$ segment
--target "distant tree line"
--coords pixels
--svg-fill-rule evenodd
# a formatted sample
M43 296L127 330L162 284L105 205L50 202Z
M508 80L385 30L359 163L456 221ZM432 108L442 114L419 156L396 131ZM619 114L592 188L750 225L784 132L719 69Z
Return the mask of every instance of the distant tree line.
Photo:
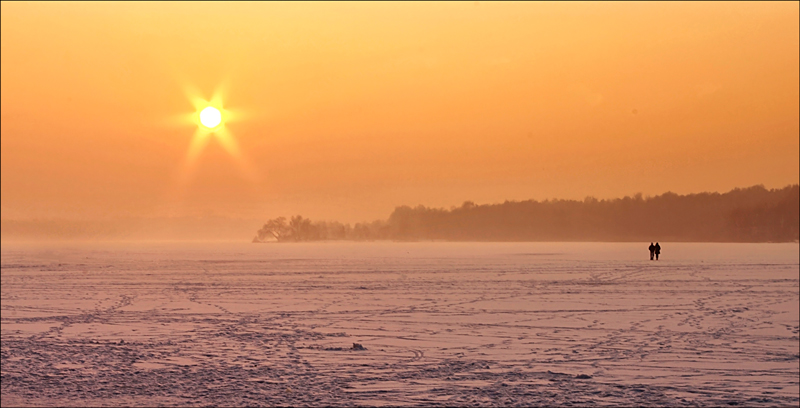
M768 190L759 185L723 193L705 193L682 195L669 192L653 197L634 196L602 201L589 196L583 200L507 201L501 204L477 205L469 201L450 209L402 206L395 209L388 220L350 225L337 222L314 222L298 215L287 220L283 217L270 220L257 232L254 242L282 241L353 240L436 240L459 241L657 241L732 242L791 242L800 239L800 185Z

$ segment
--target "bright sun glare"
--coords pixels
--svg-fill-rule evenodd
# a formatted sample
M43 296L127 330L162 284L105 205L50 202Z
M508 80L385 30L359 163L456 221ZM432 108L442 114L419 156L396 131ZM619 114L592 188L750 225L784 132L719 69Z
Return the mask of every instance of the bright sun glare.
M219 110L213 107L208 106L200 112L200 121L202 125L208 128L214 128L220 124L221 120L221 114Z
M196 128L188 149L184 166L181 176L182 182L186 182L193 171L197 160L199 156L210 141L215 140L234 158L248 179L255 181L258 175L248 162L240 150L236 140L226 125L242 118L241 112L235 110L223 109L223 88L219 86L210 100L203 98L197 90L187 84L185 88L187 98L195 108L194 112L180 115L181 124L193 124Z

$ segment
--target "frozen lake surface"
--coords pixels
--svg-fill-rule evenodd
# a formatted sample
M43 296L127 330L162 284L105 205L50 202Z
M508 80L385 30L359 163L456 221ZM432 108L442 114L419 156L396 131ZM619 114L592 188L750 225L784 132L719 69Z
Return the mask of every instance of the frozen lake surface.
M648 243L345 243L277 244L222 243L2 245L2 405L193 405L358 405L487 406L538 405L797 406L800 402L800 253L798 244L664 244L661 261L649 261Z

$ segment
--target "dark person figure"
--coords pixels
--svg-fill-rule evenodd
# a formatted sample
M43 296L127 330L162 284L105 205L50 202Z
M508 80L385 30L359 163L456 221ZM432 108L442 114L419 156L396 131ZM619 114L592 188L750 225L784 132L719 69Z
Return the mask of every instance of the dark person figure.
M650 260L653 260L654 258L655 248L656 248L652 242L651 243L649 247L650 255Z
M658 260L661 249L661 248L658 242L656 242L655 247L655 259Z

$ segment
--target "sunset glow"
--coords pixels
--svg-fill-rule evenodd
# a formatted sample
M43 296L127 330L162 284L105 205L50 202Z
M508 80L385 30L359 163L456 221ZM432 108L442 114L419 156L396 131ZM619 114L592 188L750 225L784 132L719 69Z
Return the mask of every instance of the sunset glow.
M798 88L798 3L617 3L505 2L427 3L60 3L2 2L2 216L7 218L190 215L216 213L250 219L293 213L352 222L383 218L399 205L456 206L466 201L495 204L506 200L611 198L637 194L717 192L760 184L774 189L798 182ZM220 123L209 128L199 114L209 106L218 110ZM180 203L166 198L178 185L186 191Z

